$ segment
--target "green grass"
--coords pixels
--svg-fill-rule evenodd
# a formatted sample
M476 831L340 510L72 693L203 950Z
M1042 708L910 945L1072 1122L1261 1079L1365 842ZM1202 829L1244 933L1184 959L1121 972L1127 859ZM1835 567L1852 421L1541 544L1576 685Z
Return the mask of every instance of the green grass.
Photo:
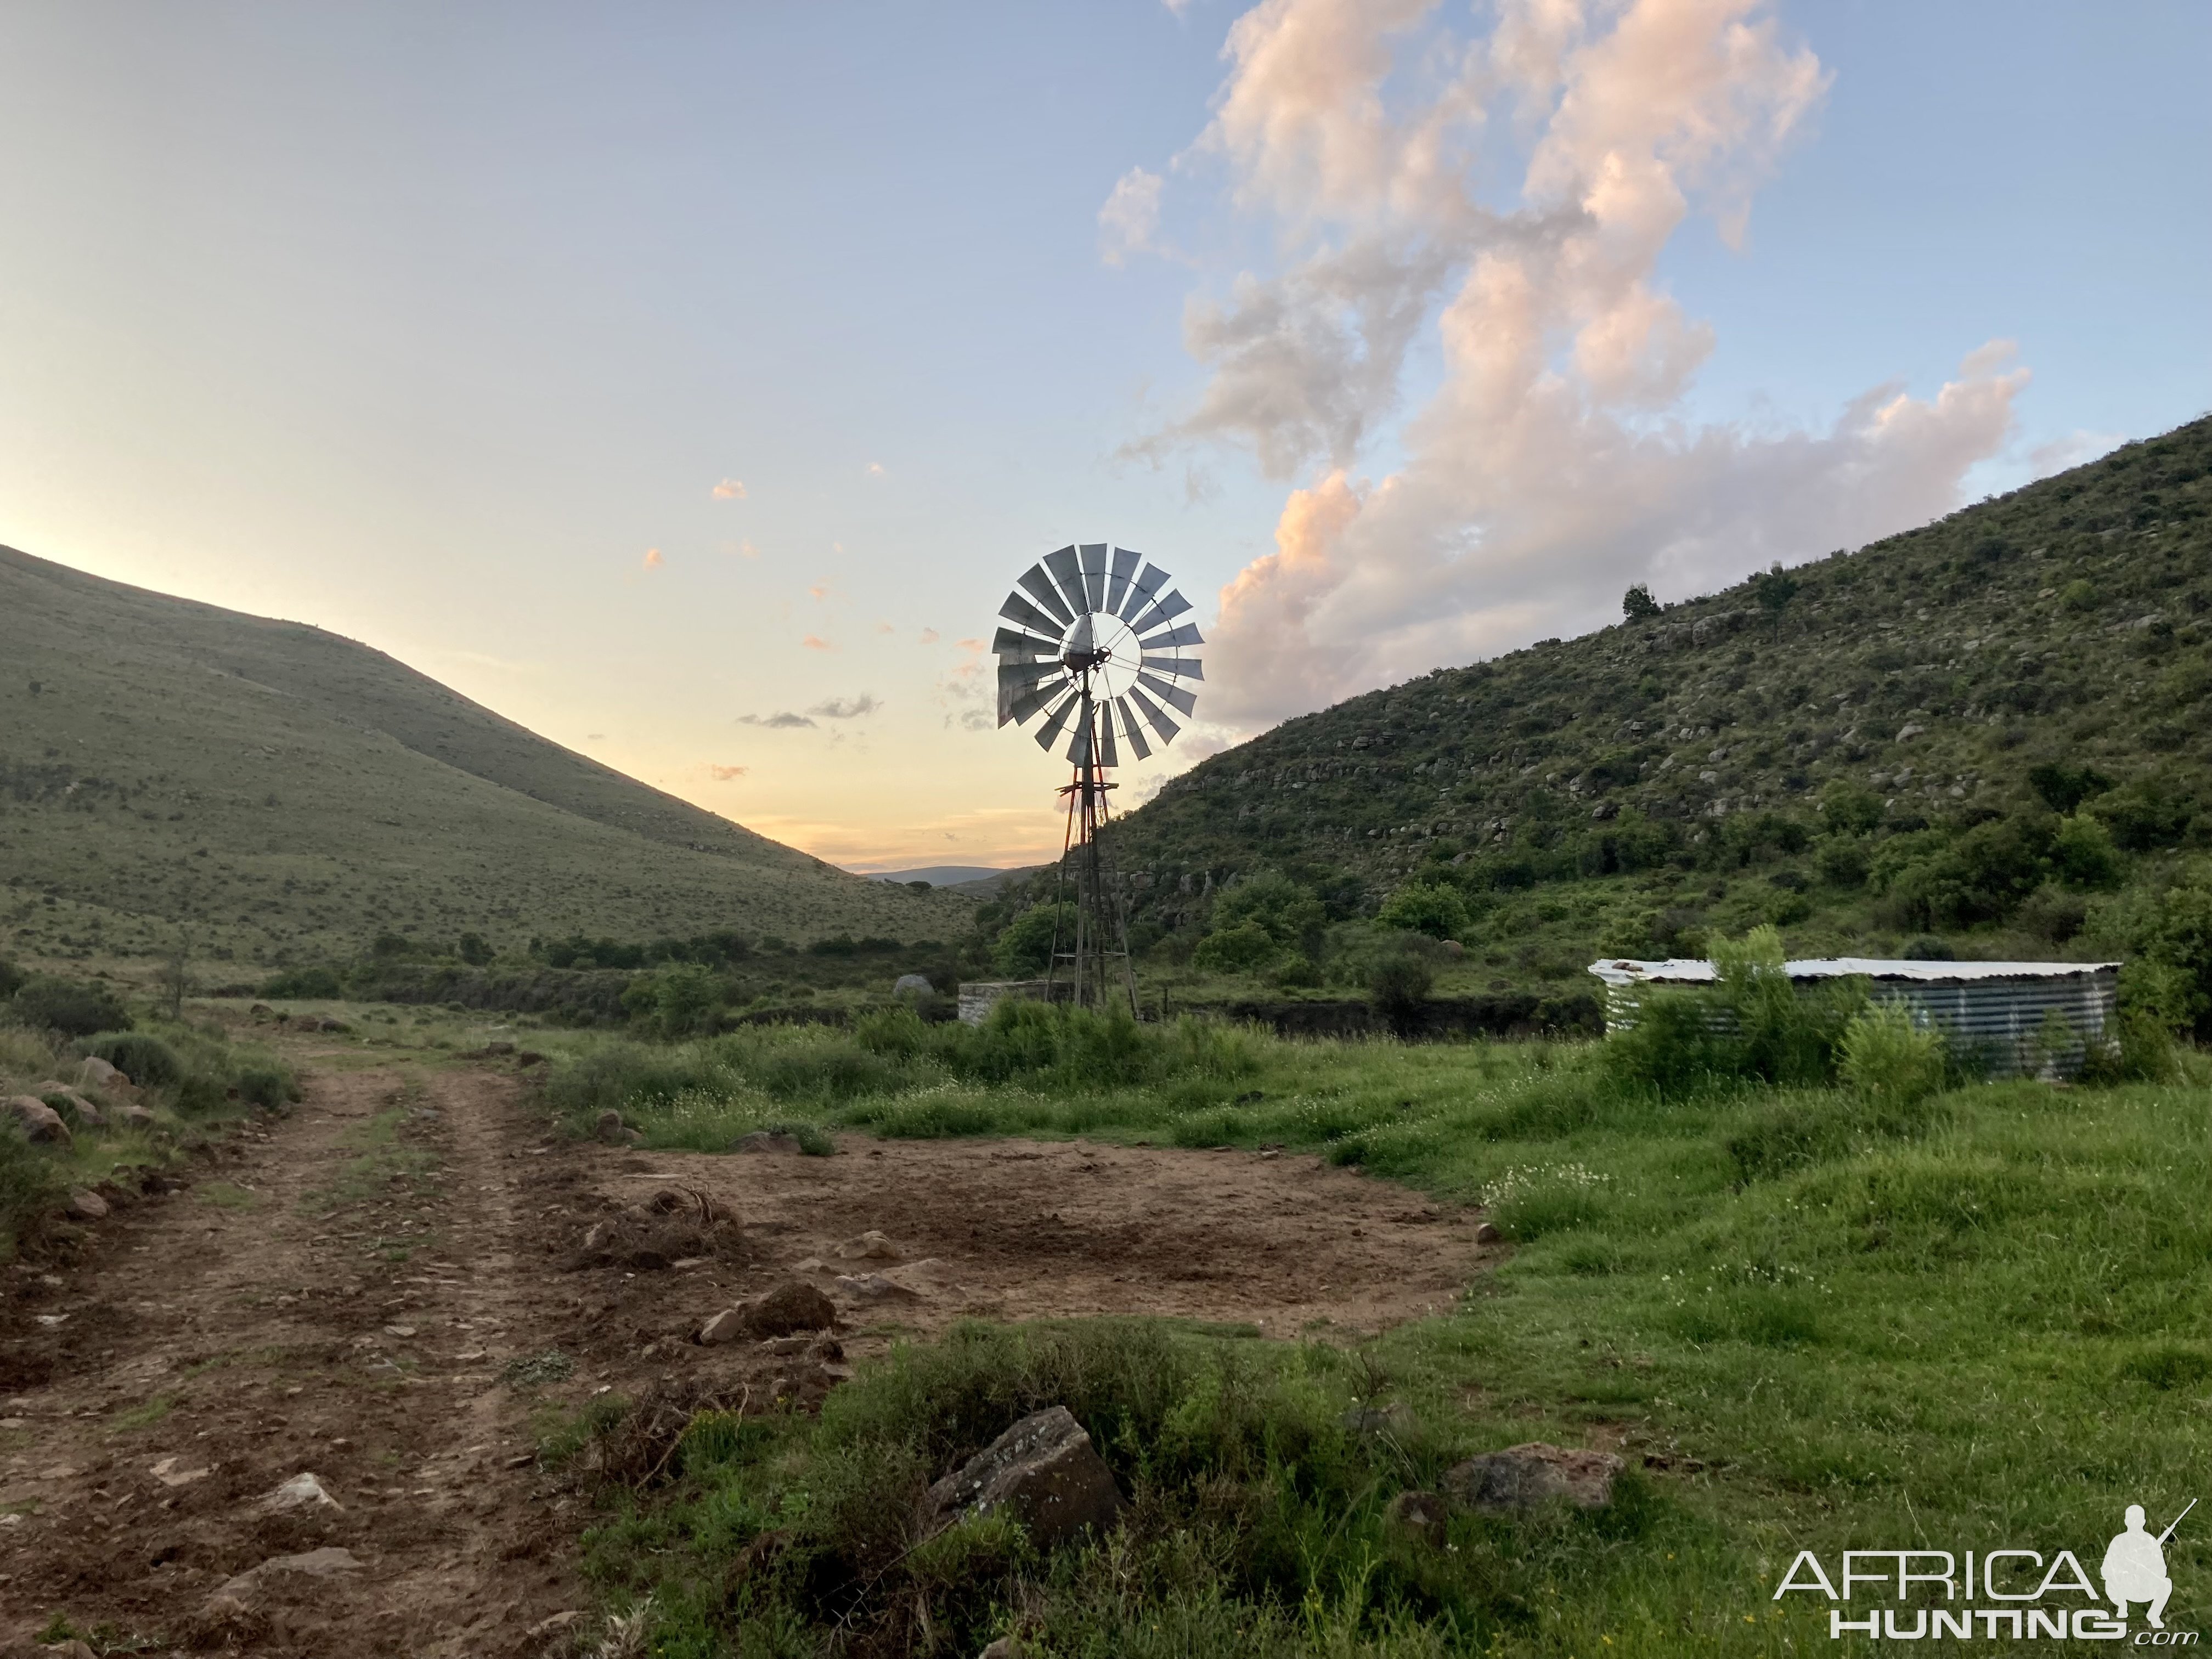
M155 1395L141 1404L116 1413L108 1421L109 1429L118 1432L131 1432L153 1426L167 1419L176 1403L175 1395L164 1393Z
M609 1492L590 1557L611 1607L650 1593L667 1653L814 1653L891 1548L907 1491L1056 1392L1082 1416L1129 1489L1146 1493L1126 1537L1100 1557L1040 1557L987 1528L917 1552L868 1594L866 1617L908 1640L919 1604L955 1651L971 1651L1027 1607L1049 1653L1777 1654L1826 1642L1825 1606L1769 1597L1797 1548L2027 1546L2099 1553L2128 1502L2177 1510L2212 1443L2212 1073L2192 1054L2174 1084L2063 1089L2027 1082L1954 1088L1903 1112L1835 1090L1715 1089L1671 1103L1620 1086L1596 1047L1296 1043L1242 1036L1233 1079L1152 1059L1146 1081L1086 1091L956 1078L941 1055L908 1054L887 1088L838 1094L863 1075L823 1033L785 1033L778 1052L659 1051L660 1084L712 1056L740 1095L811 1066L819 1121L890 1134L1078 1133L1183 1145L1284 1143L1450 1200L1486 1203L1515 1248L1448 1316L1404 1326L1351 1354L1316 1345L1231 1342L1109 1321L1014 1333L980 1328L900 1355L834 1395L821 1423L700 1421L672 1486ZM1405 1559L1381 1533L1381 1504L1458 1456L1538 1437L1653 1457L1611 1513L1521 1522L1461 1521L1443 1562ZM1411 1419L1389 1448L1365 1445L1329 1426L1380 1377ZM2187 1527L2167 1548L2183 1629L2212 1591L2212 1551ZM627 1101L648 1137L675 1133L676 1091ZM1217 1420L1224 1387L1259 1400L1240 1440ZM1280 1468L1255 1455L1249 1434L1280 1437Z

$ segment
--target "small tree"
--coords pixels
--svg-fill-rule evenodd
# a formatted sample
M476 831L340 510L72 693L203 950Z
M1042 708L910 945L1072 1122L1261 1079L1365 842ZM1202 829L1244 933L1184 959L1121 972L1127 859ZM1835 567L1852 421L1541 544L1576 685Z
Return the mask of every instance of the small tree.
M1628 588L1624 596L1622 605L1625 618L1632 623L1661 615L1662 607L1651 594L1647 584L1638 583Z
M1382 958L1371 971L1367 987L1371 1005L1389 1023L1393 1031L1402 1038L1412 1035L1419 1029L1425 1007L1434 982L1433 967L1423 957L1410 950L1393 953Z
M1383 926L1442 939L1463 939L1471 924L1465 899L1456 888L1444 883L1415 880L1399 887L1382 905L1376 919Z
M459 939L457 952L463 963L468 965L480 967L489 964L495 958L495 950L480 934L466 932Z
M170 1020L176 1021L181 1018L181 1003L188 989L187 947L180 941L164 959L157 982L162 1004Z

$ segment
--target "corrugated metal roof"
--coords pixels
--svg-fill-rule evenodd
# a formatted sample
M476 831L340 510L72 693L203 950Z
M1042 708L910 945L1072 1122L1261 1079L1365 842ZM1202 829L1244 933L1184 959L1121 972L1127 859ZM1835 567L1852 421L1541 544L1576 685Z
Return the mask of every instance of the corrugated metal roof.
M1858 976L1875 980L1954 984L1990 981L2069 979L2118 971L2119 963L1950 962L1844 957L1790 960L1783 965L1791 980L1814 980ZM1711 960L1679 958L1657 961L1610 957L1593 963L1588 971L1610 986L1714 983L1719 975Z

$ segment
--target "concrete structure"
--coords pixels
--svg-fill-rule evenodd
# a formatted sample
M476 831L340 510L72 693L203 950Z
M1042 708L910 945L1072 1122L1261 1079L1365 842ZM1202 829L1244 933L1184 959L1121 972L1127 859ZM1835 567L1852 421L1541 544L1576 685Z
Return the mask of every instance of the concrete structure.
M2102 1042L2116 1010L2118 963L1929 962L1847 957L1790 961L1784 969L1798 986L1841 979L1863 979L1872 998L1903 1001L1964 1051L1978 1054L1990 1075L2071 1075L2080 1071L2088 1043ZM1711 988L1719 980L1713 963L1701 959L1645 960L1610 958L1594 963L1589 971L1604 983L1607 1031L1632 1025L1640 995L1646 988ZM2062 1034L2051 1016L2065 1024Z
M981 1025L999 1002L1009 997L1033 1000L1067 1000L1071 989L1066 983L1057 984L1040 979L1012 981L963 981L958 988L958 1019L969 1025Z

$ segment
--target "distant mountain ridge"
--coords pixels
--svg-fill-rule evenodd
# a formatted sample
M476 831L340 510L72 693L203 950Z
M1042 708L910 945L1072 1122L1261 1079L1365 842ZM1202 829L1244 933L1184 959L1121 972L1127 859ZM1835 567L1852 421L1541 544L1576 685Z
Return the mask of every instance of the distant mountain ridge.
M362 948L379 932L447 939L470 931L501 944L576 933L644 939L721 928L804 940L836 933L937 938L962 926L959 903L862 880L564 749L372 648L304 624L273 621L132 587L0 547L0 939L46 954L162 950L196 933L204 949L272 963Z

